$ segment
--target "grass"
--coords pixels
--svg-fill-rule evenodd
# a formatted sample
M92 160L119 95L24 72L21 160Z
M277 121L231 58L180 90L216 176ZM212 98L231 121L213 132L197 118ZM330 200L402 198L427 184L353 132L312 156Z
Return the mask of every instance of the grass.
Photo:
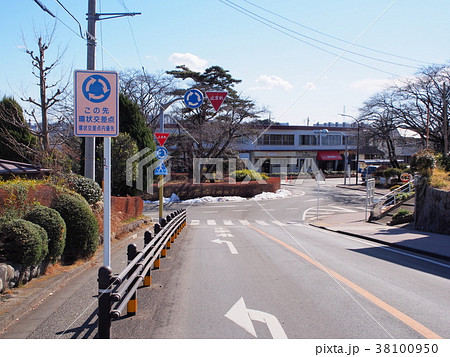
M431 187L436 188L443 190L450 191L450 173L443 170L437 168L437 169L433 170L433 175L432 175L430 183Z

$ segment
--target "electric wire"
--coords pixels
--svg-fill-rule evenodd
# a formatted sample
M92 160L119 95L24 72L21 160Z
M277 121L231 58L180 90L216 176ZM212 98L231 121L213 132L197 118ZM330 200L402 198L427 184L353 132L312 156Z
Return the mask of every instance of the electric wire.
M232 8L248 17L249 17L263 24L268 27L269 27L294 39L300 42L304 43L317 49L350 62L357 64L361 66L365 67L387 74L395 76L399 76L399 74L380 69L370 65L339 55L333 52L318 46L310 43L295 36L275 26L268 23L261 19L250 14L235 7L226 0L217 0ZM342 51L345 53L348 51L344 50Z
M308 30L319 34L338 41L342 42L346 44L351 44L351 42L337 37L323 32L307 26L300 23L292 20L275 12L274 12L252 2L247 0L241 0L247 3L266 12L282 19L291 23L299 26ZM375 52L381 54L406 60L413 62L431 65L436 64L434 63L425 61L411 58L390 53L372 48L358 44L353 44L354 47L358 47L367 50Z
M340 47L321 41L288 28L255 13L243 7L238 5L232 1L228 0L218 0L228 6L233 8L238 11L272 28L276 27L281 29L279 31L299 41L331 54L336 55L335 53L328 51L321 47L312 44L307 41L300 39L285 32L286 31L290 32L294 34L315 42L320 44L326 46L342 51L344 51L344 49ZM368 59L380 62L398 66L410 68L417 69L418 67L382 59L371 56L366 55L353 51L347 49L346 52L347 53L362 57ZM346 57L343 57L343 59L350 60ZM359 62L357 62L360 64L365 65Z

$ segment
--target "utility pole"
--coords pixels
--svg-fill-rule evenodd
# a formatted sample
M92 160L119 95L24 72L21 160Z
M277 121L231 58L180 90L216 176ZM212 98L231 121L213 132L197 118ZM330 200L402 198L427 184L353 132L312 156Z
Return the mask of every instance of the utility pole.
M448 107L447 90L445 82L443 85L443 126L444 146L444 157L447 157L449 148L448 137L448 124L447 105Z
M89 0L88 7L87 22L88 20L87 47L87 70L95 70L96 33L96 22L97 18L96 9L96 0ZM85 137L85 151L84 174L85 177L95 180L95 137Z
M96 34L96 21L121 17L139 15L142 13L96 13L96 0L88 0L88 8L87 19L88 23L87 44L87 70L95 70ZM85 153L84 176L95 180L95 137L85 137ZM100 16L109 16L104 18Z

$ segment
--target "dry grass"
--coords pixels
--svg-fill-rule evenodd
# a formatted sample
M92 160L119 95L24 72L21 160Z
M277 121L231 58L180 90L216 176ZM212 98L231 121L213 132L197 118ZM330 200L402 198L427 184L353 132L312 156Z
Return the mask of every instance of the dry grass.
M440 169L435 169L431 178L431 187L437 188L443 190L450 191L450 173Z

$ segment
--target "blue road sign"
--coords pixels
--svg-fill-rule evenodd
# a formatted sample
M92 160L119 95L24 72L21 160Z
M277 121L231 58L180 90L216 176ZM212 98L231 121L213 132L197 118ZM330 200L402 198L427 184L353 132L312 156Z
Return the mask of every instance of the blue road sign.
M159 164L155 169L154 171L154 175L167 175L168 173L168 171L166 167L161 160Z
M109 96L111 92L111 86L108 80L102 75L94 74L85 79L82 86L83 96L89 101L95 103L100 103L105 101Z
M184 98L184 102L186 106L192 109L195 109L201 106L203 102L204 96L203 98L203 94L200 90L196 89L190 89L185 93Z
M155 155L157 159L162 160L166 159L168 155L168 150L164 147L158 147L155 151Z

